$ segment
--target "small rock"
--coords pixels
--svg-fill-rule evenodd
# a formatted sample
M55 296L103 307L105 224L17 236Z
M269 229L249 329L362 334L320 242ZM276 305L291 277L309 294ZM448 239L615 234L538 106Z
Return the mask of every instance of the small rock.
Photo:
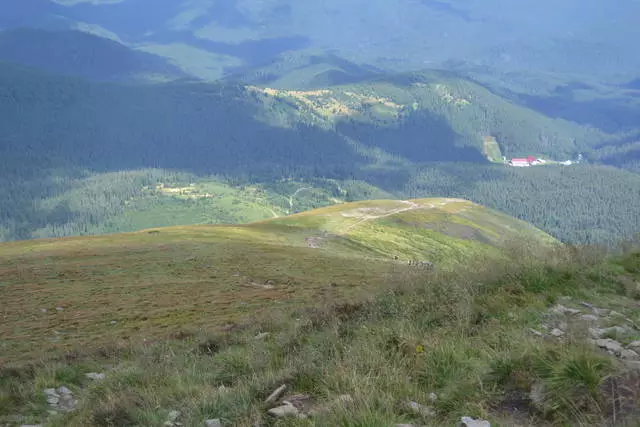
M589 328L589 334L594 338L599 338L606 334L623 335L627 333L627 329L623 327L619 326L613 326L606 328Z
M640 370L640 361L626 360L622 360L623 364L626 365L627 368L634 370Z
M286 388L286 384L284 384L279 387L270 395L269 395L265 401L266 404L272 404L276 402L282 395L285 392Z
M180 411L172 410L168 415L168 416L167 420L173 422L174 422L180 417L181 413Z
M59 404L60 398L52 395L49 395L46 400L48 404L54 406Z
M623 349L622 345L618 342L614 340L610 339L599 339L594 341L597 346L606 350L610 353L617 356Z
M205 421L205 427L222 427L222 424L220 420L218 419L210 419Z
M265 332L259 334L254 337L255 340L263 340L267 338L270 334L271 333Z
M609 315L612 316L621 317L625 317L624 315L618 312L611 310L613 311L610 311Z
M581 318L582 320L590 322L595 322L599 320L599 317L595 315L591 314L585 314L581 316Z
M60 312L64 311L64 308L62 307L56 307L56 311Z
M562 337L564 334L565 333L561 330L557 328L555 328L551 331L551 335L555 337Z
M51 388L47 389L44 389L43 392L45 395L50 396L54 396L59 397L57 392L55 389Z
M491 426L489 422L484 420L476 420L470 417L462 417L461 420L461 424L462 426L471 427L491 427Z
M113 320L109 323L112 325L116 325L117 323L117 321L115 320Z
M636 351L628 349L623 349L619 352L619 356L621 359L628 360L636 361L640 360L640 356Z
M41 308L40 311L42 313L46 313L49 311L45 308Z
M340 396L336 399L336 403L345 404L352 403L354 400L352 396L347 394L346 395L342 395Z
M543 333L536 330L532 328L529 328L530 332L539 337L544 337L544 335Z
M78 400L74 399L72 395L65 395L60 398L60 402L58 404L58 408L66 412L70 412L74 411L77 407L78 403Z
M432 392L433 393L430 393L428 397L430 398L428 399L432 401L432 402L437 400L438 397L437 394L436 394Z
M66 395L71 395L73 394L71 390L64 386L62 386L57 389L57 392L61 395L65 396Z
M277 418L282 418L288 416L296 416L299 414L299 410L294 406L290 403L286 402L284 405L273 408L268 411L268 414Z
M86 377L92 380L97 381L104 380L106 377L107 376L103 373L98 373L93 372L85 374Z
M633 342L632 342L627 346L628 348L637 352L640 351L640 341L635 341Z
M545 387L543 383L537 382L532 385L529 395L529 397L532 403L537 406L541 406L544 401L545 391Z
M407 406L415 413L419 415L421 415L425 417L431 417L436 415L434 411L432 409L413 401L409 401L408 403L407 401Z
M595 308L594 307L593 305L587 302L580 302L580 306L581 305L584 307L591 309Z
M557 304L552 310L553 313L564 315L574 315L580 313L580 310L569 308L566 307L560 304Z

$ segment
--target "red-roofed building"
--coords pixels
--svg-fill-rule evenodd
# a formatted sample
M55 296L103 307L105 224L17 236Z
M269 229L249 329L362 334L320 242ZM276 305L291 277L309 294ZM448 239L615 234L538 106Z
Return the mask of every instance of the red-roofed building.
M510 161L510 165L516 167L527 167L531 166L532 162L527 158L514 158Z

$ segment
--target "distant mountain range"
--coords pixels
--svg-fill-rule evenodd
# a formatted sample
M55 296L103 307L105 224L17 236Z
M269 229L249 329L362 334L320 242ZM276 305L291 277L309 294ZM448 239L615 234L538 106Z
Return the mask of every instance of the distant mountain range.
M162 58L152 54L133 50L115 41L78 31L54 31L27 29L0 31L0 61L12 62L39 69L56 74L76 76L98 81L139 81L170 80L187 77L188 75Z
M521 0L516 3L503 0L401 0L391 3L385 0L329 0L321 2L304 2L289 0L246 1L188 0L169 1L155 0L23 0L19 1L3 0L0 5L0 28L31 27L53 29L77 29L119 41L130 46L170 58L190 74L207 79L218 78L235 72L267 64L283 53L302 52L330 52L355 62L397 71L437 66L451 60L462 60L474 64L517 70L526 69L608 76L627 75L629 79L637 77L640 61L635 42L640 36L636 18L640 15L640 3L633 0L606 2L599 0Z

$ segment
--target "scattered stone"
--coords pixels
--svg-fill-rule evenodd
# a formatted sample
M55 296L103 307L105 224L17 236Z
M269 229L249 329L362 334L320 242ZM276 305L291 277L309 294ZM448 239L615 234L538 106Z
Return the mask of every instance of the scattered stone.
M57 389L57 392L62 395L71 395L73 394L71 390L64 386L62 386Z
M109 323L112 325L116 325L117 323L117 321L115 320L113 320Z
M40 311L42 313L46 313L49 311L45 308L41 308Z
M592 309L593 311L594 307L592 304L591 304L587 302L580 302L580 306L581 305L586 308Z
M205 427L222 427L222 424L220 420L218 419L210 419L205 421Z
M596 322L600 319L599 318L597 315L589 314L585 314L581 316L581 318L582 320L590 322Z
M552 310L553 313L564 315L574 315L580 313L580 310L569 308L566 307L560 304L557 304Z
M62 307L56 307L56 311L60 312L64 311L64 308Z
M295 406L288 402L285 402L285 404L271 409L268 412L268 414L277 418L282 418L288 416L298 416L300 413L298 409Z
M71 412L77 409L78 401L74 399L72 395L64 395L60 400L57 407L61 410L65 412Z
M343 395L339 396L336 400L336 403L344 404L348 404L353 402L354 400L352 396L347 394L348 395Z
M618 356L623 349L622 345L618 342L614 340L610 339L599 339L594 341L597 346L606 350L611 354Z
M168 414L167 421L165 421L164 426L169 427L177 427L182 425L181 423L177 422L178 418L182 415L180 411L173 410Z
M427 417L431 417L436 415L434 411L430 408L413 401L409 401L408 403L407 401L407 406L415 413L422 416Z
M70 412L75 410L77 406L78 402L73 396L72 391L62 385L58 390L52 389L47 389L43 390L44 394L47 396L46 400L50 407L54 410L58 410L66 412Z
M218 392L221 393L225 393L229 391L228 388L223 385L222 385L218 387Z
M564 331L561 330L557 328L555 328L551 331L551 335L555 337L562 337L564 335Z
M544 337L544 335L543 333L536 330L532 328L529 328L530 332L539 337Z
M628 349L622 349L619 354L620 359L636 361L640 360L640 356L636 351Z
M594 338L599 338L607 334L619 335L623 335L627 333L627 329L623 327L619 326L614 326L606 328L589 328L589 334Z
M490 423L488 421L482 420L476 420L470 417L462 417L461 420L461 426L472 427L491 427Z
M611 310L613 311L610 311L609 315L612 316L621 317L625 317L624 315L618 312Z
M91 372L84 375L88 378L95 381L100 381L105 379L106 377L107 376L103 373L99 373Z
M271 333L265 332L259 334L254 337L255 340L263 340L267 338L270 334Z
M622 360L623 364L628 368L634 370L640 370L640 361L626 360Z
M533 404L539 407L543 405L545 393L545 387L543 383L537 382L532 385L529 395L529 397Z
M437 394L436 394L432 392L432 393L429 394L429 400L433 401L432 402L437 400L438 397Z
M288 396L284 398L283 397L283 401L291 404L301 411L305 411L305 406L307 406L311 400L311 396L307 394L297 394L295 395Z
M637 352L639 352L640 350L640 341L636 341L632 342L627 346L628 348Z
M270 395L269 395L265 401L266 404L274 404L282 395L285 392L286 388L286 384L284 384L279 387Z

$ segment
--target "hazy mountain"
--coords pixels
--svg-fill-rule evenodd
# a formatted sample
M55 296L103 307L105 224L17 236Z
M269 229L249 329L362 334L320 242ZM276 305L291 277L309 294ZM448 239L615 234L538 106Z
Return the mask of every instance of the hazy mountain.
M382 0L329 0L321 2L304 2L288 0L267 0L259 2L244 0L185 0L179 1L157 0L60 0L56 3L40 0L6 1L1 6L3 13L0 22L1 27L32 26L80 28L117 37L126 43L142 47L172 58L190 69L203 60L211 62L212 53L218 65L205 74L210 79L240 68L262 65L284 52L312 50L331 51L350 60L398 70L422 68L453 59L514 69L540 69L607 76L635 73L640 65L640 55L635 45L640 36L637 18L640 14L640 3L633 0L606 2L599 0L569 0L561 2L549 0L521 0L517 2L502 0L401 0L392 3Z
M28 29L20 29L0 32L0 61L7 61L41 69L52 73L79 76L94 80L125 81L156 79L176 79L187 75L158 56L133 50L115 41L78 31L52 31Z

